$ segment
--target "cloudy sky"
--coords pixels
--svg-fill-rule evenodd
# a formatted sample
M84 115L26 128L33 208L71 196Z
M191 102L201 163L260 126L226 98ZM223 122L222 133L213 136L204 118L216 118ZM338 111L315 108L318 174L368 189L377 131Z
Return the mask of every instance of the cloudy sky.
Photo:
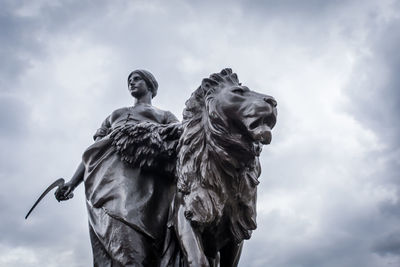
M83 188L77 189L75 198L59 204L50 194L37 208L26 222L24 216L43 189L58 177L70 178L85 148L92 143L92 135L105 117L115 109L133 104L127 90L126 79L131 70L139 68L149 69L157 78L161 88L153 104L160 108L172 111L180 120L185 101L205 76L230 66L238 75L242 83L257 91L272 95L278 100L278 122L273 134L273 144L264 148L261 159L263 171L260 179L258 203L258 228L246 243L239 266L306 267L400 266L400 52L400 2L393 0L297 0L182 1L108 1L0 0L0 219L0 266L88 266L92 263Z

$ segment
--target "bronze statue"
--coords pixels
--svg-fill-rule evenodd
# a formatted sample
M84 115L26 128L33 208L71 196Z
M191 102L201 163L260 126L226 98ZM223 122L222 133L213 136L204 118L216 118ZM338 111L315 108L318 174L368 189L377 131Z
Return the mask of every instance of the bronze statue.
M259 183L258 178L261 171L258 157L261 151L261 146L271 142L271 130L276 123L277 103L273 97L257 93L240 84L237 75L229 69L225 69L218 73L213 74L208 78L204 79L200 87L195 91L187 102L183 115L182 134L179 141L176 170L178 191L175 197L168 235L166 241L164 256L162 264L166 266L237 266L244 238L249 240L252 230L256 229L256 188ZM176 240L180 244L177 251Z
M136 102L133 107L116 110L106 119L93 138L97 141L84 152L82 162L71 180L64 184L64 180L52 184L44 193L59 185L56 196L59 201L71 198L73 190L84 180L91 239L95 266L237 266L244 239L249 239L256 226L256 196L258 181L261 172L259 158L262 146L271 143L271 130L276 122L277 104L273 97L257 93L240 84L237 75L230 69L225 69L203 80L202 85L190 96L183 113L183 122L179 123L172 113L159 110L150 104L157 91L157 82L149 72L142 70L133 71L128 78L129 89Z
M163 240L164 227L167 221L168 205L172 199L174 191L173 179L161 173L129 164L122 160L111 137L118 129L141 122L150 122L158 124L167 124L179 121L171 112L160 110L151 105L151 100L157 93L158 83L150 72L143 70L135 70L128 77L129 92L136 100L134 106L117 109L108 116L94 135L95 143L84 152L82 162L71 180L58 190L55 195L58 200L67 200L71 192L83 181L85 185L90 234L93 251L94 266L153 266L157 264Z

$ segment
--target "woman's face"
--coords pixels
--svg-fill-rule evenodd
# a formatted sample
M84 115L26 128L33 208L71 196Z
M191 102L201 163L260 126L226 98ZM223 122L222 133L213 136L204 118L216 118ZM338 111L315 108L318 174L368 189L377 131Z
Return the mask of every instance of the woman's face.
M149 93L149 89L146 83L141 77L139 74L135 73L134 73L129 77L128 84L128 88L131 95L136 98L139 98Z

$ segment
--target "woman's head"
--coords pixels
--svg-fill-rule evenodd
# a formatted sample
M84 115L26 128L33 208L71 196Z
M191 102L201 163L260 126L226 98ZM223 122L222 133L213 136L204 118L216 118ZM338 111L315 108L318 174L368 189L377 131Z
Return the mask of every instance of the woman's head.
M158 88L158 83L155 78L150 72L145 70L139 69L140 70L135 70L131 72L128 76L128 87L133 82L132 79L135 76L140 76L145 82L149 91L151 91L152 95L152 99L153 98L156 96Z

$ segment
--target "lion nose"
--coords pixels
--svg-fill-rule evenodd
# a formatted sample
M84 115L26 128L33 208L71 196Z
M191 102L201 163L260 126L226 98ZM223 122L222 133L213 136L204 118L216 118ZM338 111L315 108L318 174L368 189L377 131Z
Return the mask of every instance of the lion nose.
M272 106L275 107L277 106L277 101L272 97L264 97L263 100Z

